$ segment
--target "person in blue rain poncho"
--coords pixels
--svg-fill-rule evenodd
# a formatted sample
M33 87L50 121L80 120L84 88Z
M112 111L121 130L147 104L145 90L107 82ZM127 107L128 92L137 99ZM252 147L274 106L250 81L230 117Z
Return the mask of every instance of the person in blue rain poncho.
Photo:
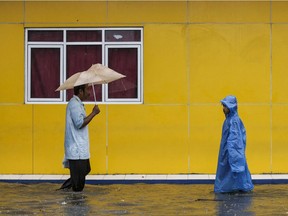
M222 135L218 159L218 163L216 176L214 186L214 192L217 193L242 192L248 192L253 190L254 186L252 182L251 175L249 171L245 156L246 142L246 131L241 119L239 118L237 110L237 100L235 96L226 96L221 102L223 106L223 111L226 117L222 129Z

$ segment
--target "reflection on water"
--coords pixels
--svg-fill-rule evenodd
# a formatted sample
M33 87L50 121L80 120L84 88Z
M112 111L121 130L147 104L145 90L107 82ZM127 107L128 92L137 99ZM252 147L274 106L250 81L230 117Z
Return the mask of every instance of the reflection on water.
M205 185L143 184L119 185L86 185L85 190L79 193L71 192L55 191L60 186L56 184L32 184L0 183L1 190L0 203L0 215L78 215L157 215L219 215L223 216L234 215L288 215L288 202L286 201L288 196L288 185L256 185L253 193L219 194L213 194L213 185Z
M231 193L219 194L215 194L215 200L217 200L218 206L217 211L219 216L227 216L231 215L244 216L254 216L255 214L250 208L253 197L253 193L251 192L249 193L235 193L229 194Z
M88 215L90 208L87 200L88 200L86 196L82 193L71 193L69 194L68 195L69 191L65 197L64 195L64 201L60 203L63 205L64 213L66 214L63 214L69 216L78 215Z

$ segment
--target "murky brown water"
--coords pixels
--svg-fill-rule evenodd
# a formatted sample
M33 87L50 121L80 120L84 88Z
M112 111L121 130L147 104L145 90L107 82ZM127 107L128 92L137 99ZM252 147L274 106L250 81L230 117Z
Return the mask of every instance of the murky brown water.
M228 194L216 196L213 192L213 185L199 185L195 184L191 185L163 184L139 184L117 185L87 185L82 193L55 191L61 185L44 183L38 184L30 184L0 183L0 215L70 215L146 215L164 216L169 215L219 215L223 216L230 215L288 215L288 185L256 185L253 193L243 194Z

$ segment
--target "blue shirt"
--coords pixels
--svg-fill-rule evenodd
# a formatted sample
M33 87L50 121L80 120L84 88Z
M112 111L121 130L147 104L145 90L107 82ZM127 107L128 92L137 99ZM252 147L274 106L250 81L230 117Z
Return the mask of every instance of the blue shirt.
M65 159L77 160L82 159L90 159L89 142L88 126L81 128L82 125L86 116L84 105L78 97L74 95L69 102L66 109L66 117L65 140Z

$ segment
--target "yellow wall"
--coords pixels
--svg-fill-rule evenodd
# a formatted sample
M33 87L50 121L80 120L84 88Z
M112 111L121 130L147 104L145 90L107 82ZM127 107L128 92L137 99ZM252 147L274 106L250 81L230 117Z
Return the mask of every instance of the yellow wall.
M247 129L247 156L249 167L252 173L288 173L288 136L288 15L288 2L266 1L158 1L86 1L43 2L27 1L0 1L0 39L1 47L0 82L2 89L0 96L0 111L4 120L0 125L0 173L53 174L68 173L62 167L65 112L65 105L24 105L24 82L25 76L24 47L24 27L84 27L137 26L144 28L144 62L144 104L136 105L100 105L101 113L90 125L91 155L92 173L215 173L222 126L224 118L219 100L229 94L235 94L239 102L239 113ZM86 109L89 113L93 106L88 104Z

